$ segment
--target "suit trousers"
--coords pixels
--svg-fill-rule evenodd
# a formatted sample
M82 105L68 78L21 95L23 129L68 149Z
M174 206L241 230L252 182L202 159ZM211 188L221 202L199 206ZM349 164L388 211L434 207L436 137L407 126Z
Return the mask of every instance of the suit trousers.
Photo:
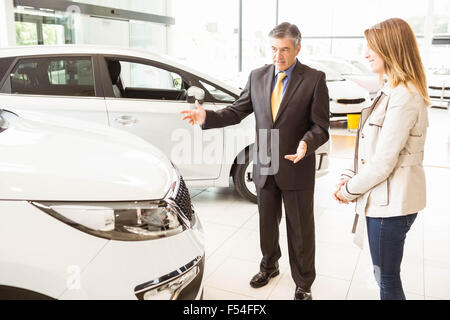
M278 261L281 256L281 252L279 244L279 226L282 214L282 200L285 208L287 231L289 259L292 277L297 287L309 292L316 276L315 267L315 239L314 216L314 185L312 188L303 190L281 190L278 186L274 176L268 176L263 188L257 188L257 193L260 228L260 245L263 257L260 264L260 271L271 272L278 268Z

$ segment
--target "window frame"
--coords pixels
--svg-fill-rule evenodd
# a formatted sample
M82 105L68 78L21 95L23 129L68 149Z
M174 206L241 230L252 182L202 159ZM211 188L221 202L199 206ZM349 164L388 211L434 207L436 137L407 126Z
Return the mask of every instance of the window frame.
M1 60L6 66L6 67L1 75L0 73L0 88L1 88L3 83L9 75L12 68L13 63L15 60L15 58L13 57L1 57L0 60L0 65L2 64ZM1 68L0 70L1 72Z
M56 17L42 16L37 14L19 13L17 11L14 15L14 22L25 22L32 23L36 25L37 37L37 45L44 45L43 28L43 24L54 25L59 25L64 27L65 44L74 44L75 34L74 30L69 25L71 20L66 17ZM57 45L62 45L60 44L54 44Z
M30 96L47 97L55 97L78 98L93 98L104 97L103 88L101 84L101 79L100 75L98 59L99 59L97 54L73 53L69 54L47 54L27 55L23 55L12 57L10 57L14 59L0 83L0 93L7 94L12 94L10 88L6 88L6 83L11 74L12 71L21 61L26 60L38 59L42 58L52 60L60 59L77 58L90 58L92 64L92 68L94 84L94 95L92 96L57 95L35 94L27 94L19 93L14 95Z
M189 86L196 86L203 89L205 92L205 98L204 102L211 103L223 103L225 102L215 99L204 86L200 82L200 80L211 85L235 98L237 100L239 96L225 89L210 81L188 72L182 69L157 61L145 58L135 57L123 55L104 54L99 56L99 66L101 70L101 78L103 86L103 91L105 94L105 98L142 100L151 101L178 101L182 102L185 100L167 100L151 99L129 98L118 98L114 95L112 82L110 78L109 71L107 65L107 59L147 65L175 73L181 76L183 82Z

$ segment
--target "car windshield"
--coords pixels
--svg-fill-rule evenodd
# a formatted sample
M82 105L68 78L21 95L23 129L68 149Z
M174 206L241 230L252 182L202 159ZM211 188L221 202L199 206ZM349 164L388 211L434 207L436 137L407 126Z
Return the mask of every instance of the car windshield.
M329 81L344 81L345 79L337 72L331 69L325 65L315 61L309 61L305 63L305 64L311 67L324 72L326 75L326 80Z
M362 62L354 60L353 60L349 62L351 63L351 64L360 70L361 70L362 73L366 75L373 75L373 73L367 66L367 65Z
M439 69L434 72L433 74L438 75L450 75L450 67L443 67Z
M362 71L351 64L348 63L344 61L339 61L324 59L320 59L322 60L316 60L320 63L332 69L342 75L363 75Z

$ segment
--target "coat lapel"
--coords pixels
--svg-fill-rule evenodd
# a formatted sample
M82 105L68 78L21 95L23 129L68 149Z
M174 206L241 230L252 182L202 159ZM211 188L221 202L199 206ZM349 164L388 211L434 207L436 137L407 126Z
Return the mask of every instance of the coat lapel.
M365 108L361 110L360 121L358 127L356 139L355 153L354 156L354 166L355 172L358 172L358 165L359 165L358 161L359 143L359 139L360 133L365 123L369 117L373 110L376 105L383 99L384 95L384 93L380 93L378 97L377 96L371 105L371 106Z
M268 70L265 75L264 78L264 96L263 96L265 104L266 104L264 109L271 122L273 121L272 118L271 99L272 89L272 85L274 77L274 65L272 65Z
M380 94L369 107L365 108L361 110L361 115L360 124L358 129L361 130L372 112L375 106L382 101L384 97L384 93L380 93Z
M286 89L285 93L282 99L274 124L277 122L283 112L287 107L290 100L292 98L301 82L303 81L303 76L302 74L304 70L303 66L297 59L296 65L291 75L291 79L289 79L288 85Z

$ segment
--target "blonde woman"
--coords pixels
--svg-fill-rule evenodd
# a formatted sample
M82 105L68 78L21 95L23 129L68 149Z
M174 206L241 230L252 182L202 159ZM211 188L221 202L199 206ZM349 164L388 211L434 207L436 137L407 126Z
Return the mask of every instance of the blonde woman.
M362 235L367 226L368 238L375 276L380 288L381 300L405 299L400 276L400 266L402 261L405 238L419 211L425 207L426 199L425 173L422 165L426 132L428 124L427 109L429 102L425 75L414 33L408 23L401 19L393 18L382 22L364 32L368 47L366 57L369 61L373 72L380 75L380 79L386 74L388 81L372 105L362 111L358 132L353 168L345 170L334 196L340 203L356 202L356 240L362 246Z

